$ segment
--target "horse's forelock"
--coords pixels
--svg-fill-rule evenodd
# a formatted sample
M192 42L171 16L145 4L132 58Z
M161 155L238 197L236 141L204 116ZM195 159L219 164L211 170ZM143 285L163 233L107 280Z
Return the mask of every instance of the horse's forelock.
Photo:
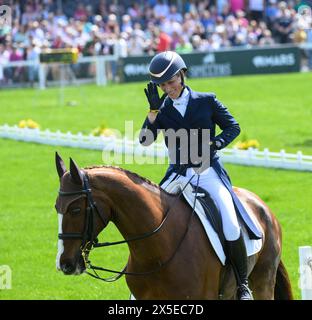
M68 192L79 191L81 190L81 185L76 184L73 180L69 172L66 172L62 177L60 180L60 190L64 192ZM74 196L62 197L58 196L57 200L55 205L58 212L62 214L66 213L68 206L73 202L82 197L80 196L82 195L72 195Z
M81 190L82 184L76 182L69 171L67 171L62 177L60 180L60 182L61 190L66 191L70 191Z

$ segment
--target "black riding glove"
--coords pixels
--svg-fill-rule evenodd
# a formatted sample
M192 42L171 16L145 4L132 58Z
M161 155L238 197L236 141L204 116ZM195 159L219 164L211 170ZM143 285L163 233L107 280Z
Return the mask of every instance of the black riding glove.
M158 112L159 109L163 103L164 99L166 98L167 94L163 94L161 98L159 96L157 86L155 83L151 82L150 81L147 85L147 90L145 87L144 91L150 106L150 111L153 112Z

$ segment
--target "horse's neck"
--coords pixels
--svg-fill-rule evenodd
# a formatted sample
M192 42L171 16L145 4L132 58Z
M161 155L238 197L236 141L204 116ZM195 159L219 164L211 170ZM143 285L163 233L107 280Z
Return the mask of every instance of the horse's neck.
M159 266L159 261L163 262L168 260L174 253L180 240L183 239L183 234L186 229L188 214L183 214L186 208L184 202L176 198L169 195L158 187L136 177L120 174L115 176L111 174L109 179L102 180L103 192L109 195L114 212L112 220L120 232L126 240L144 235L143 239L128 242L131 265L134 270L147 270L155 268L155 264Z
M157 227L162 221L166 204L166 198L159 188L143 180L138 182L139 177L133 178L128 176L121 171L116 171L115 176L113 173L109 172L98 177L101 181L101 189L110 199L112 205L113 213L112 220L116 226L125 238L131 237L151 231Z

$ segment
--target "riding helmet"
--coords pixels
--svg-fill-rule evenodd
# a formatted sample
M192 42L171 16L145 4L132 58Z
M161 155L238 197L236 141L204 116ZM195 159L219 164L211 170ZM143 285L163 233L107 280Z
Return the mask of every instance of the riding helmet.
M169 80L181 70L187 71L186 65L184 61L178 53L171 51L166 51L158 54L154 56L150 63L149 67L149 71L152 82L159 84L163 83Z

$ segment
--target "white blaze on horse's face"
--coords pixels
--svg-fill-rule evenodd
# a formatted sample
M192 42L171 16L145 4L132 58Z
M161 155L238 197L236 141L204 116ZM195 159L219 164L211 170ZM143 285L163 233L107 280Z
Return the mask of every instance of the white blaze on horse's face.
M60 264L60 260L62 253L63 255L64 249L64 245L63 240L59 239L58 242L58 251L56 259L56 266L57 270L61 270ZM61 234L63 233L62 228L63 214L58 213L58 233Z

